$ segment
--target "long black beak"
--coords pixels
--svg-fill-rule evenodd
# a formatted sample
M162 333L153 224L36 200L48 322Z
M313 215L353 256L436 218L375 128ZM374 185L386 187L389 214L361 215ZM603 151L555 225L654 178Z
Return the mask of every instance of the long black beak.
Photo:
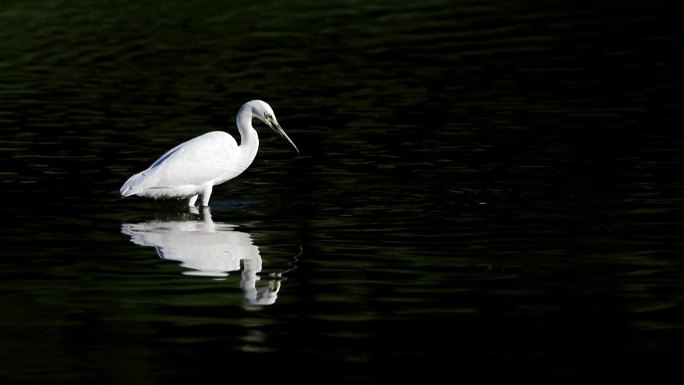
M280 125L276 123L272 123L274 124L271 124L271 128L280 136L287 141L290 145L297 153L298 154L300 153L297 147L284 131Z

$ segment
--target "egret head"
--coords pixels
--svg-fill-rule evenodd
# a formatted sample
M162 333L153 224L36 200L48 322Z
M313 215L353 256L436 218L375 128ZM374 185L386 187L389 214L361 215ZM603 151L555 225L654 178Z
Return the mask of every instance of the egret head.
M287 141L296 152L299 153L298 149L291 139L287 135L279 124L273 111L270 105L263 101L259 100L255 100L251 102L252 106L252 110L253 116L257 118L263 122L276 132L280 136Z

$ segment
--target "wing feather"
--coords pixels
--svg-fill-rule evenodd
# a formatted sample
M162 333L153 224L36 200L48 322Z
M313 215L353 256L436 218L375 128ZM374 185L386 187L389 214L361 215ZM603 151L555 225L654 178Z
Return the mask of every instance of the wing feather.
M230 160L237 150L237 142L228 134L221 131L215 131L200 136L178 145L164 154L142 173L154 174L154 187L173 187L189 185L200 185L217 178L225 172L229 165Z

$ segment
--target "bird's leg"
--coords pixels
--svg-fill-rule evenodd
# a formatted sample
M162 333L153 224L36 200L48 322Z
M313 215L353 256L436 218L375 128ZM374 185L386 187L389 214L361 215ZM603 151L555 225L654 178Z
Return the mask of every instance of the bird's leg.
M209 202L213 187L213 185L209 184L205 187L205 189L202 195L202 206L207 207L209 206Z
M199 195L194 195L188 199L188 206L190 207L194 207L196 200L197 202L198 196Z

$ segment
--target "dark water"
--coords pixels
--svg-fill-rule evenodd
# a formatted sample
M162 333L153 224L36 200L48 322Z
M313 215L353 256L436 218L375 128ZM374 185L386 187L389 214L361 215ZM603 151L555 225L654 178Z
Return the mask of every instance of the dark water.
M99 383L151 384L215 380L242 383L285 381L357 384L535 378L658 378L677 373L684 347L684 201L682 112L684 54L680 15L665 2L599 2L584 6L572 1L519 2L395 1L76 1L4 1L0 8L0 151L3 196L0 272L0 383ZM187 210L181 203L119 198L120 184L175 144L207 131L222 129L236 135L234 116L242 102L257 98L268 101L302 153L296 157L279 138L262 128L260 153L248 172L214 190L211 210Z

